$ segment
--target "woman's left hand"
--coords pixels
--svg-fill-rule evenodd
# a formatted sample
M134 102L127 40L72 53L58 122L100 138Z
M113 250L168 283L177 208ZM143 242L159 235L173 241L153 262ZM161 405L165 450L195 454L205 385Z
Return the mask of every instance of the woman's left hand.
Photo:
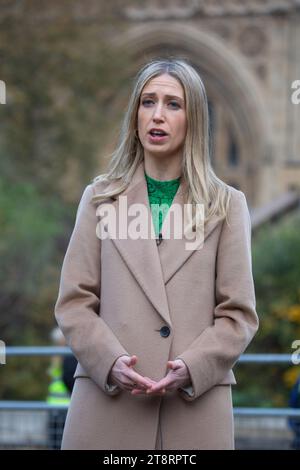
M145 391L140 388L135 388L132 390L132 394L143 394L150 395L158 393L164 394L164 391L174 391L181 387L188 385L191 381L190 375L187 367L185 363L180 359L172 361L168 361L167 366L170 370L166 376L158 382L153 381L152 379L153 385Z

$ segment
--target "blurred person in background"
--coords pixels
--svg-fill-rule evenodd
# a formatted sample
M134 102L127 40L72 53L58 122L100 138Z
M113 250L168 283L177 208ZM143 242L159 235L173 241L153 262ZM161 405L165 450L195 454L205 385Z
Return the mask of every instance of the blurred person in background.
M72 393L75 379L74 378L75 371L78 363L74 355L70 354L69 355L65 355L63 358L63 376L62 374L63 381L68 390L70 394Z
M59 409L60 405L65 405L69 406L70 400L70 392L63 379L63 360L61 355L51 356L50 366L48 370L48 373L50 377L50 382L48 388L48 394L46 400L48 404L59 407L57 408L49 409L48 434L48 447L54 449L58 449L60 448L64 425L66 417L67 411L66 409ZM61 330L56 326L51 332L50 336L52 344L55 346L66 346L66 340Z

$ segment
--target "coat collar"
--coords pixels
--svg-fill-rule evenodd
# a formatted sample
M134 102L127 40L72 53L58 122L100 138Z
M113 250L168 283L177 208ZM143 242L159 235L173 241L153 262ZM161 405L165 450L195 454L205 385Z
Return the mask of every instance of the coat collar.
M135 240L129 237L125 239L119 238L111 238L112 241L134 277L150 301L167 324L171 325L171 320L166 289L166 285L187 260L195 253L196 247L191 250L186 249L186 242L188 241L185 237L178 239L174 238L173 223L170 224L170 231L169 238L167 238L167 226L163 222L162 233L163 240L158 246L154 238L143 239L139 238ZM120 196L126 196L128 209L132 204L138 203L143 204L146 208L148 216L149 228L152 223L151 209L149 202L147 184L144 173L144 160L139 164L128 187L110 202L115 206L117 220L119 220L120 204ZM182 178L178 189L173 200L172 204L180 204L183 211L184 199L187 188L187 182ZM204 233L204 243L208 236L216 226L218 221L213 219L205 228ZM119 182L113 181L106 188L105 193L119 186Z

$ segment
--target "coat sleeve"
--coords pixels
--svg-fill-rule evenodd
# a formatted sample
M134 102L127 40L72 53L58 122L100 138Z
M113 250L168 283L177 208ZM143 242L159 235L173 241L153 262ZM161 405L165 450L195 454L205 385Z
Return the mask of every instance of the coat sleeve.
M100 314L101 270L101 240L97 237L96 230L97 221L96 208L91 199L94 193L92 183L85 188L77 210L75 224L62 265L58 297L54 309L56 320L65 337L68 344L81 366L91 379L108 395L114 395L122 389L117 386L112 388L108 386L107 381L110 370L117 358L123 355L129 355L112 331L102 318Z
M246 199L244 193L238 190L232 190L229 208L228 223L225 219L222 223L216 261L215 298L214 320L212 325L206 328L183 353L175 358L183 360L189 369L194 394L190 395L179 389L180 396L187 401L192 401L223 380L248 345L258 329L258 317L256 311L256 304L254 284L252 273L251 240L251 222Z

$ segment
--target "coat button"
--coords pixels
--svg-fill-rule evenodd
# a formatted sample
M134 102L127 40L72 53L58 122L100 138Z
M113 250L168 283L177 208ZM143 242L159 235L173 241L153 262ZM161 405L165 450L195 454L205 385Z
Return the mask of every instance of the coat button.
M167 326L163 326L160 330L160 335L163 337L168 337L170 334L170 328Z

